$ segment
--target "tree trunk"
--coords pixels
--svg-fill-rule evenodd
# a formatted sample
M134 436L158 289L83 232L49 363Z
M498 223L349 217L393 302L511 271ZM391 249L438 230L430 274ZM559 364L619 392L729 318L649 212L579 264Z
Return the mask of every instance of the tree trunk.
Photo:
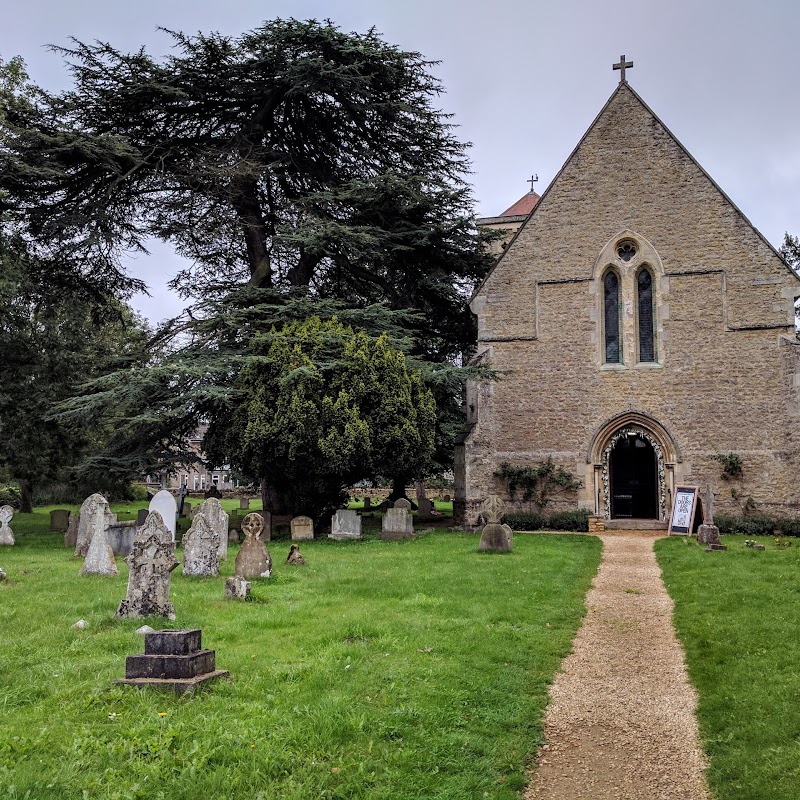
M20 503L20 513L32 513L33 509L33 487L32 482L28 479L22 479L19 481L21 498Z
M392 490L388 499L392 503L393 503L402 498L408 499L411 504L412 509L416 510L418 506L414 501L407 497L405 489L409 479L409 477L404 475L405 476L397 476L393 477Z

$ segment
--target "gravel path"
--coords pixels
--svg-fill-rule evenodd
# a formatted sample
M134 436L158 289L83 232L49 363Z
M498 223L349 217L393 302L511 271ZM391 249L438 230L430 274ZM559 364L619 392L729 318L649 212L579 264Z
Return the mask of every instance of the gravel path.
M710 800L704 776L705 765L694 714L696 695L688 681L682 651L671 623L673 604L664 587L652 547L657 535L642 532L606 533L601 536L604 546L603 560L593 586L587 596L587 615L573 643L573 653L566 658L550 690L551 702L545 717L546 744L541 751L524 796L526 800L660 800L665 797L686 800Z

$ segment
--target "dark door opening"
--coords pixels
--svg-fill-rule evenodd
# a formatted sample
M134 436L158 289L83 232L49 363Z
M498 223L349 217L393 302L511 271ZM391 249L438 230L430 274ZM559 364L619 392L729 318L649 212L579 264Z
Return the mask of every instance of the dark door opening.
M657 489L657 460L653 446L645 438L631 434L620 439L616 444L610 454L610 476L611 518L658 519Z

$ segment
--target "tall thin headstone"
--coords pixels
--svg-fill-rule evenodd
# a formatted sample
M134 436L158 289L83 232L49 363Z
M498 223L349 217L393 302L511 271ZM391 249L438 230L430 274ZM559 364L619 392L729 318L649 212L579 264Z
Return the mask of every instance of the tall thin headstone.
M89 496L81 505L76 543L75 556L86 557L91 541L95 533L116 521L116 516L110 512L107 501L103 495L96 493ZM96 513L99 506L103 509L103 514Z
M79 522L79 513L70 513L68 526L64 536L64 546L68 548L75 548L77 543L77 538Z
M219 549L219 561L227 559L228 531L229 515L224 510L219 500L215 496L205 500L198 513L204 514L211 528L217 533L220 542Z
M116 517L109 512L107 500L98 494L98 499L84 510L82 506L81 519L82 524L85 513L87 520L86 529L90 531L91 538L82 569L80 575L94 575L115 576L119 574L109 537L108 531L110 523L116 522Z
M116 616L127 617L164 616L171 620L175 620L175 609L169 599L172 570L179 564L175 557L172 535L157 511L152 511L148 516L143 526L138 529L131 552L125 560L129 567L129 576L127 594L116 612Z
M13 508L9 505L0 506L0 545L7 545L11 546L15 544L13 532L9 525L9 523L13 517L14 513Z

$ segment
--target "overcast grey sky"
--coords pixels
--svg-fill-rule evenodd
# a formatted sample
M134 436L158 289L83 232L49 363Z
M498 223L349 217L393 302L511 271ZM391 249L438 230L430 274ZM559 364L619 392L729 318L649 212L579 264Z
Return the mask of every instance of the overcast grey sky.
M538 193L542 193L615 88L619 74L610 67L624 53L636 66L626 74L630 84L770 242L779 246L786 231L800 235L800 109L797 92L800 75L800 2L794 0L492 0L225 0L137 0L123 3L107 0L0 0L0 56L22 55L35 82L51 90L66 88L70 79L59 56L46 50L46 44L66 44L70 35L83 40L105 39L120 49L133 50L142 45L154 55L168 52L170 38L155 28L237 34L256 27L262 20L278 17L331 19L343 29L361 32L374 25L388 41L442 62L434 71L447 88L441 106L454 114L462 139L472 142L473 183L478 215L497 215L526 192L531 173L539 173ZM137 259L131 269L150 283L153 299L138 297L133 304L155 322L180 311L182 303L165 293L164 284L178 268L176 259L162 247L149 259Z

